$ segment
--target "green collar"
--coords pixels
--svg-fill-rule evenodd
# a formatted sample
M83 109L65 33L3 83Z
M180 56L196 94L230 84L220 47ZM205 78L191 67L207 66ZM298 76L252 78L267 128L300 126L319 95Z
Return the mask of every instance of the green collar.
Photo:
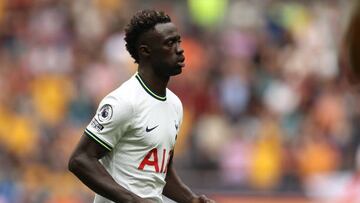
M135 76L136 78L139 82L142 87L143 87L146 92L156 99L161 100L159 101L164 101L166 100L166 96L160 96L155 93L152 91L151 90L151 89L147 87L145 83L144 83L142 79L138 73L137 72Z

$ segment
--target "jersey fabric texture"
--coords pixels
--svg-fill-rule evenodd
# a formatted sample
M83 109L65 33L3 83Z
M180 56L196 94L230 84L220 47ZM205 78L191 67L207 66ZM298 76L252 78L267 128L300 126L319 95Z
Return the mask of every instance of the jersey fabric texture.
M106 96L100 103L95 116L85 130L85 134L100 144L110 152L100 160L102 164L119 185L141 197L156 202L162 202L162 192L165 184L165 180L167 165L175 144L179 128L182 121L183 112L181 102L177 96L167 88L165 97L158 96L149 89L141 78L137 72L129 80L125 82L118 88ZM94 203L106 203L113 202L97 194L95 196Z

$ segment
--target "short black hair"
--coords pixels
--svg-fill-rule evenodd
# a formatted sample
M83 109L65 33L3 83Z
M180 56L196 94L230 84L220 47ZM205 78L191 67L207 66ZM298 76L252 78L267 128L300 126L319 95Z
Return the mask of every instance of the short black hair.
M139 55L138 57L137 46L137 42L140 36L147 31L153 28L156 24L161 23L166 23L171 22L171 18L168 15L161 11L150 10L146 9L147 10L141 10L136 13L132 18L129 23L125 28L125 34L126 48L132 57L135 61L135 63L138 63Z

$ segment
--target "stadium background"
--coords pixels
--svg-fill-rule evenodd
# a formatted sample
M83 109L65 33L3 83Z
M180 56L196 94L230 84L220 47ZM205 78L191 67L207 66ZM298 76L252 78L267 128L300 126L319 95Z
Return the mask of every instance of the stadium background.
M154 8L166 11L177 25L181 34L186 57L186 66L182 75L171 80L170 87L182 100L184 107L184 121L175 151L177 169L184 181L196 191L204 193L221 202L284 202L288 203L307 202L360 202L360 183L358 171L360 165L359 140L360 96L351 92L342 78L337 58L340 41L349 13L349 1L331 0L302 1L278 0L195 0L179 1L151 0L147 1L103 0L0 0L0 203L74 203L91 202L94 195L66 170L68 157L91 118L101 98L124 81L136 71L136 67L124 47L122 28L136 10L143 8Z

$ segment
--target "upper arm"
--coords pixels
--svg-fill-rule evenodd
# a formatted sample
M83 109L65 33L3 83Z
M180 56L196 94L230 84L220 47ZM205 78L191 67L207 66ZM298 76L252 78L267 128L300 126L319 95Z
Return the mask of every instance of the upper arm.
M74 158L80 159L89 158L95 158L99 159L105 155L109 152L112 151L113 147L117 144L129 126L131 117L133 112L132 107L130 104L118 98L111 95L109 95L101 101L97 110L93 118L86 128L84 133L72 155L71 159L74 160Z
M79 156L85 156L89 158L93 158L100 159L108 153L109 153L109 150L84 133L81 138L72 155L72 157Z
M101 145L93 140L93 139L89 137L84 133L77 145L70 158L68 164L68 169L72 172L76 174L81 174L84 169L86 170L88 163L93 163L95 160L96 162L108 153L109 153L109 150L105 148Z

